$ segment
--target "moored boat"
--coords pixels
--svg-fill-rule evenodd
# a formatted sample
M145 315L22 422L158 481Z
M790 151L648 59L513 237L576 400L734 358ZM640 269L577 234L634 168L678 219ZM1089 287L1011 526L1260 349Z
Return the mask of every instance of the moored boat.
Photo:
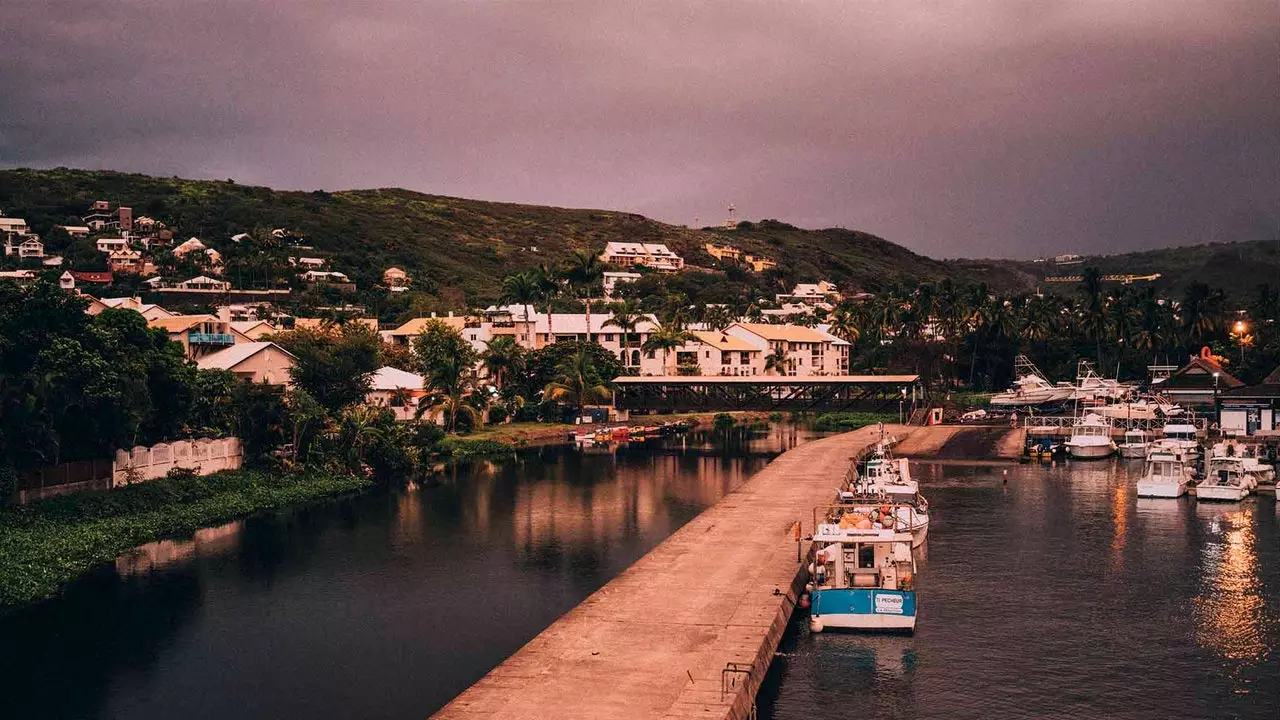
M1196 496L1198 500L1222 501L1237 502L1244 499L1256 486L1250 474L1245 470L1242 457L1221 456L1208 458L1205 478L1196 485Z
M828 628L913 631L916 623L915 561L911 549L909 523L903 521L895 506L885 514L863 515L843 506L821 509L828 522L815 523L811 569L811 630L818 632Z
M1137 497L1160 498L1176 498L1186 493L1193 472L1173 450L1152 450L1148 457L1143 476L1137 484Z
M1180 448L1185 458L1190 459L1197 459L1201 453L1196 427L1189 423L1166 423L1162 428L1161 444L1167 447L1175 447Z
M1090 412L1078 418L1072 427L1071 437L1065 444L1071 457L1077 459L1096 459L1108 457L1116 451L1116 444L1111 438L1112 427L1110 421L1094 413Z
M1143 458L1147 457L1150 444L1147 439L1145 432L1140 430L1130 430L1125 432L1122 441L1117 447L1120 455L1125 458Z

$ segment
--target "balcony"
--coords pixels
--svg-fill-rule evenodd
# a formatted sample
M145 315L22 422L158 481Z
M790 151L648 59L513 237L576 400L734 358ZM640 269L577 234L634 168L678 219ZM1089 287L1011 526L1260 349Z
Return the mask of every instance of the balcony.
M214 333L194 332L188 332L188 343L200 345L232 345L236 343L233 335L228 333Z

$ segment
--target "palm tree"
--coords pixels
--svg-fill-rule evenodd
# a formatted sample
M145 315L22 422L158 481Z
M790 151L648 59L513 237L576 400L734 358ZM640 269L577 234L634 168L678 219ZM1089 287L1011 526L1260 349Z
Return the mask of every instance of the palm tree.
M1211 290L1205 283L1195 282L1187 286L1179 311L1182 317L1182 324L1188 340L1200 345L1205 343L1205 337L1222 327L1225 315L1224 306L1225 298L1221 290Z
M663 351L663 375L667 374L667 369L670 352L675 349L697 338L684 329L683 325L676 319L661 321L650 330L649 336L642 345L642 349L649 352Z
M566 274L577 296L584 301L587 330L587 341L591 342L591 303L596 284L603 270L599 255L584 249L575 249L571 257L569 270Z
M541 293L541 297L546 303L548 319L548 344L555 343L553 324L553 302L561 291L561 282L560 273L551 265L547 263L542 263L532 272Z
M858 315L860 307L849 303L843 303L835 309L830 318L831 332L835 336L852 344L856 343L861 337L860 319Z
M776 348L765 357L765 365L764 369L766 374L773 371L781 375L785 374L788 366L786 352L780 347Z
M582 417L587 402L593 403L607 401L612 395L611 383L600 378L589 345L582 343L574 353L565 357L558 365L556 379L545 385L543 399L558 402L575 402L578 407L578 417Z
M505 379L512 373L520 371L524 367L525 355L524 349L517 344L510 335L502 335L487 341L485 349L481 354L481 358L488 373L494 380L495 384L500 391L503 387Z
M1096 344L1098 366L1103 367L1101 345L1102 336L1107 333L1107 319L1105 299L1102 289L1102 274L1096 267L1089 267L1084 269L1080 288L1083 299L1083 305L1082 310L1085 329L1093 336Z
M456 430L456 420L459 413L467 414L473 422L478 424L483 422L483 407L486 403L482 393L475 392L476 382L474 371L465 359L454 356L448 356L440 359L429 376L426 389L429 393L425 403L419 403L418 418L428 410L441 408L446 414L446 430L452 435Z
M529 335L531 345L536 348L536 328L533 324L532 306L543 294L538 277L533 271L522 271L505 277L502 282L502 303L522 305L525 309L526 325L526 331Z
M621 329L622 363L624 367L629 366L629 334L636 330L640 321L645 318L637 301L633 299L628 299L610 305L611 315L604 323L605 327L612 326Z

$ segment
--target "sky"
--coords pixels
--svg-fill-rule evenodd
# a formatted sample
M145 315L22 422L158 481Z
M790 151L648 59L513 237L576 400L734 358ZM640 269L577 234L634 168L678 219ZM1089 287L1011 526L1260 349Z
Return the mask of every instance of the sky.
M867 231L934 257L1033 257L1068 252L1095 253L1280 235L1280 4L1273 0L983 0L588 1L115 0L6 0L0 6L0 167L78 167L221 179L290 189L400 187L450 196L636 212L676 224L719 224L733 203L738 219L777 218L806 228L843 227Z

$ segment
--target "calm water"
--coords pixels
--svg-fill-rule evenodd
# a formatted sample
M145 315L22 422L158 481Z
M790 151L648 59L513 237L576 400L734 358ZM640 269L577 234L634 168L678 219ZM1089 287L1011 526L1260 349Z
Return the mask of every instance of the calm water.
M1188 500L1137 500L1132 491L1140 465L1107 462L1049 469L1029 466L1010 468L1007 487L997 470L928 466L917 467L935 512L918 579L922 615L913 637L808 633L806 617L796 617L759 699L762 718L868 717L885 718L1280 718L1280 533L1275 500L1264 496L1239 505L1215 505Z
M191 540L151 544L73 586L64 597L0 620L0 719L15 718L413 718L428 716L576 604L779 453L812 436L789 426L743 438L701 434L613 452L550 448L506 463L478 463L421 486L381 491L203 531Z

